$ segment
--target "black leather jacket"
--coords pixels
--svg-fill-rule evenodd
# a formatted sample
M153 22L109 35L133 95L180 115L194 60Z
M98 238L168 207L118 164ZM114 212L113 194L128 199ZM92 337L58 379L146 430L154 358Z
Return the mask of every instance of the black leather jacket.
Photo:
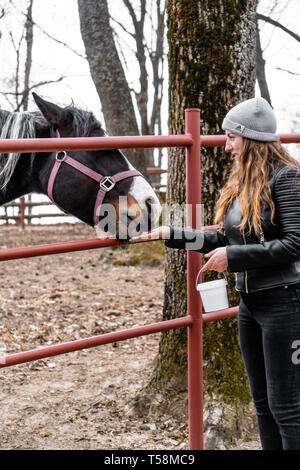
M271 223L271 211L269 205L265 204L262 209L261 223L262 232L259 240L253 230L248 236L247 229L243 232L234 226L242 221L242 215L239 203L236 199L227 212L224 223L224 229L215 231L203 231L186 228L171 227L171 238L165 241L166 247L189 249L203 253L207 253L218 247L227 246L228 271L236 273L236 290L243 292L252 292L300 282L300 171L295 167L287 165L276 168L270 182L271 193L275 206L275 215L274 224Z

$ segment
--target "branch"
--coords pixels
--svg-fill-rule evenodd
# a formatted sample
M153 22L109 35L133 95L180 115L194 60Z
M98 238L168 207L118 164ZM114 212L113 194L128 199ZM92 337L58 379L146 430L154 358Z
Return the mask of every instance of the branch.
M8 96L4 95L3 95L10 107L12 109L14 108L14 104L13 103L9 98Z
M257 19L260 20L267 22L281 29L299 42L300 42L300 36L295 33L287 28L277 21L270 18L266 16L259 13L257 13Z
M18 105L16 110L14 111L19 111L26 100L27 99L30 92L30 91L43 85L53 83L57 83L63 80L65 78L62 76L56 80L46 81L40 82L26 89L24 89L23 93L21 93L23 96L21 101Z
M135 34L132 33L126 29L122 23L118 21L110 15L110 19L120 27L122 28L125 33L129 35L133 38L135 39Z
M138 22L135 12L129 0L123 0L123 2L127 8L131 17L136 30Z
M86 60L86 56L83 55L78 52L66 43L54 37L48 33L40 26L35 22L32 19L32 25L36 27L44 34L52 40L65 47L80 57ZM27 14L23 12L18 8L17 8L13 2L12 0L11 2L12 6L20 13L24 16L27 17Z
M119 49L118 50L122 51L122 48L119 40L119 36L117 31L113 28L112 29L114 38L115 38L117 44ZM127 41L123 40L122 41L123 45L125 45L136 58L136 51L131 47ZM123 52L122 53L124 56Z
M6 95L12 95L16 96L17 95L21 95L25 92L29 93L29 92L35 88L48 84L57 83L68 77L62 76L55 80L53 80L43 81L35 84L26 89L21 92L16 93L14 92L8 92L0 91L1 94Z
M286 72L292 75L300 76L300 73L293 72L289 70L277 67L276 69L282 71Z
M55 80L43 81L35 84L28 88L26 88L21 92L15 92L17 93L11 92L4 92L0 91L0 92L9 102L8 97L8 95L12 95L16 97L23 95L22 100L19 102L14 110L14 112L18 112L21 108L26 98L32 90L39 87L44 85L53 83L57 83L61 81L66 77L62 76Z

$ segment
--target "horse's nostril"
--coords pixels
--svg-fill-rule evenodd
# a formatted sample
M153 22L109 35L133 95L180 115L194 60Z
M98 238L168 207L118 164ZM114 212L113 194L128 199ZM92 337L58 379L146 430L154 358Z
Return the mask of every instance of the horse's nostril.
M148 197L145 201L145 203L148 209L151 210L152 203L153 205L154 203L155 202L153 197Z
M154 197L148 197L145 202L146 207L149 213L153 212L158 202L159 201L156 201Z
M145 203L146 209L148 213L148 219L150 215L151 218L152 208L153 208L154 200L152 197L150 197L146 199Z
M158 220L160 212L161 212L161 207L158 201L153 197L148 197L145 201L145 205L147 213L148 225L148 229L151 230L156 224Z

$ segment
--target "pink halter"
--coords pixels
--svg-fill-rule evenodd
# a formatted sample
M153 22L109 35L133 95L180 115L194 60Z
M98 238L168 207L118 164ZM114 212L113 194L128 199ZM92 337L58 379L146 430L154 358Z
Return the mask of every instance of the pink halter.
M56 204L53 197L53 190L55 179L62 162L66 163L82 173L83 173L99 183L99 188L95 202L93 215L94 225L97 225L99 220L98 209L101 205L106 194L108 192L114 187L116 183L124 179L137 176L144 176L136 170L128 170L120 172L112 176L104 176L98 173L72 158L64 151L56 152L55 162L50 175L48 183L48 196L54 204ZM60 134L58 130L56 130L57 137L60 138ZM65 209L59 208L64 212L66 213Z

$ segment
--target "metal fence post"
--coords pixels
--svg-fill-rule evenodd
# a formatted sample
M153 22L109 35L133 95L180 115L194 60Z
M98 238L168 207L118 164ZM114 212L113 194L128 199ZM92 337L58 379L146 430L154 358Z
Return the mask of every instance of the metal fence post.
M190 450L203 450L203 364L202 341L202 305L200 300L200 296L195 287L197 275L201 266L201 254L191 251L187 251L187 305L188 313L192 318L192 323L188 328L188 371L189 405L189 446ZM196 217L197 211L199 215L201 200L201 169L200 146L200 109L187 109L185 113L186 125L186 133L191 135L193 139L193 144L187 147L186 154L186 201L188 205L188 210L187 225L194 228L200 228L201 220Z
M23 195L20 199L20 212L21 228L24 229L25 227L25 198Z

